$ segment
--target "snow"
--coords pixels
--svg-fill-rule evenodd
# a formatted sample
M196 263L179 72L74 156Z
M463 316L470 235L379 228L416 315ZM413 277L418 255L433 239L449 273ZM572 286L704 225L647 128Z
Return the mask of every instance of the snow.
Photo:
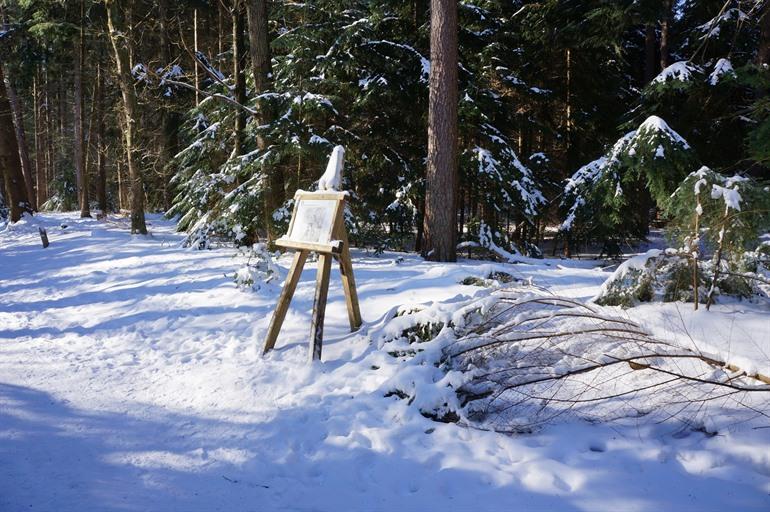
M651 249L642 254L636 255L628 259L621 264L617 268L609 279L603 283L600 289L600 293L592 299L592 301L597 299L599 295L608 292L607 284L614 279L619 279L626 275L629 271L636 270L644 270L650 259L658 257L662 253L662 249Z
M648 138L655 134L662 134L674 143L681 146L686 149L690 147L686 140L669 126L662 118L652 115L645 120L637 129L637 133L647 135Z
M308 144L311 145L319 144L324 145L329 145L331 144L329 140L323 137L313 134L309 139Z
M385 45L390 46L404 50L413 56L418 58L420 63L420 83L428 83L430 72L430 60L426 58L412 46L387 40L372 40L365 43L369 45Z
M338 145L334 147L326 168L324 173L318 182L318 191L329 190L340 190L342 183L342 175L344 163L344 155L345 151L343 146Z
M713 86L718 84L724 75L735 76L735 72L730 60L724 58L720 58L716 63L713 70L709 76L708 80L709 84Z
M148 72L144 64L138 62L131 70L131 74L136 81L143 81L149 83L148 76Z
M721 30L721 26L723 23L733 21L739 24L745 22L751 17L739 8L730 8L719 14L707 22L695 28L704 34L701 39L719 36Z
M660 424L637 419L632 426L564 421L531 435L505 435L430 421L403 400L384 396L393 383L416 382L413 371L435 371L445 384L459 382L460 375L407 364L379 349L375 339L394 312L439 302L446 318L459 318L452 305L485 295L489 290L459 284L467 276L483 277L500 270L547 288L552 293L587 301L610 275L597 261L531 260L515 265L470 261L448 264L426 262L413 254L389 253L376 257L354 249L353 260L364 322L360 331L350 334L339 273L333 269L326 320L323 362L308 366L306 355L316 271L310 263L303 273L275 351L263 358L259 350L277 297L277 287L262 287L258 292L239 292L231 276L242 263L234 250L196 251L182 249L172 222L149 216L150 237L128 235L129 219L112 216L101 222L71 214L39 214L0 231L0 510L112 511L315 510L767 510L770 506L770 430L736 425L709 437L673 421ZM718 303L708 312L680 304L650 304L624 311L607 309L645 323L659 335L726 355L726 360L768 368L770 317L766 303ZM41 249L37 226L47 227L52 246ZM277 260L283 270L290 264L291 254Z
M712 199L717 199L722 198L725 204L726 210L732 209L737 211L741 211L741 205L742 198L739 191L739 184L748 180L741 175L735 175L731 177L725 177L717 175L724 185L712 184L711 195ZM702 179L696 182L696 194L699 192L700 184L705 181Z
M722 198L727 209L732 209L737 211L741 210L740 204L742 199L737 189L737 186L732 188L725 187L715 184L712 185L711 197L714 199Z
M665 83L669 81L677 81L686 82L690 81L692 74L700 71L701 69L687 61L679 61L670 65L661 71L652 81L652 83Z

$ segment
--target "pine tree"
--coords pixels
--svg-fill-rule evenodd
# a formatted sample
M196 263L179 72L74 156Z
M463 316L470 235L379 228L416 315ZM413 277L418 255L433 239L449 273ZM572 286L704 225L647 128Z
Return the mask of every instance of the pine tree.
M604 156L582 167L567 181L561 205L565 216L560 229L576 238L601 241L610 253L617 252L622 242L644 238L647 234L654 207L662 208L683 177L694 164L695 157L688 142L666 124L661 118L653 116L643 122L639 127L620 138Z

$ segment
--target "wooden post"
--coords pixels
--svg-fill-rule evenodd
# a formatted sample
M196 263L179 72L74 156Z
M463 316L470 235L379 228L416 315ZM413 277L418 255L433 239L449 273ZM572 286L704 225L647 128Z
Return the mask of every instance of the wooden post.
M309 252L305 250L300 250L296 252L285 283L278 300L277 306L270 323L264 345L263 354L273 349L293 295L299 280Z
M43 228L39 226L39 232L43 248L47 248L49 245L49 240L47 235L47 231Z
M321 360L325 312L327 301L332 255L321 253L319 255L314 304L312 316L310 341L309 348L309 361Z

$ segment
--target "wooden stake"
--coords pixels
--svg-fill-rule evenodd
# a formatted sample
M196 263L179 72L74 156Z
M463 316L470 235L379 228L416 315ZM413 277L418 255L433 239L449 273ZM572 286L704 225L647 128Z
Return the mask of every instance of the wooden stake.
M315 296L312 317L310 342L309 347L309 361L321 360L324 321L328 292L332 255L321 253L319 256Z
M49 240L47 235L47 231L43 228L39 226L39 232L43 248L47 248L49 245Z
M302 250L296 252L285 283L278 300L276 308L270 323L264 345L263 354L273 349L293 295L299 280L308 255L308 251Z

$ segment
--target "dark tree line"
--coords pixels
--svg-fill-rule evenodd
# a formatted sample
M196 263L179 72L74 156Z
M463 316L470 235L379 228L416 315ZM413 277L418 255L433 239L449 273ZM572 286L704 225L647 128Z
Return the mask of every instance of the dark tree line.
M476 0L461 2L330 0L303 3L254 0L121 1L117 0L1 0L0 65L5 76L0 103L3 197L12 219L35 209L79 209L82 216L119 210L130 211L133 232L146 233L144 211L170 211L201 247L225 238L243 245L281 233L294 189L313 187L334 144L346 146L346 186L355 194L349 224L355 242L377 248L416 249L432 259L454 260L458 247L535 254L550 227L564 222L563 181L650 115L658 115L689 142L701 163L766 179L770 150L769 100L770 4L767 0L518 1ZM574 231L559 233L566 251L607 234L581 220ZM685 62L695 70L687 80L659 73ZM726 79L711 79L719 59L727 59L731 70ZM644 236L643 229L624 229L631 237Z

